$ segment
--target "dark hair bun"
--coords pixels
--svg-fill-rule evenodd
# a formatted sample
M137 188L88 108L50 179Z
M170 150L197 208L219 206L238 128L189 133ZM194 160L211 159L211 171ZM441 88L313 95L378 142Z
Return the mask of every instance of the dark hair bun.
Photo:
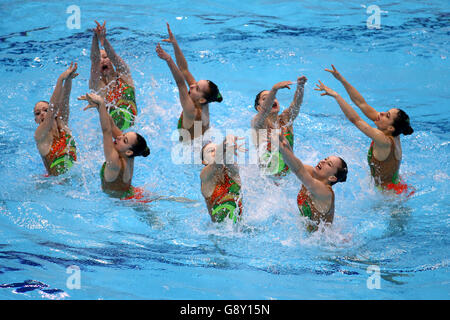
M414 132L410 124L410 119L408 115L403 110L399 109L398 110L398 114L396 118L395 118L393 122L394 132L391 134L395 137L399 135L399 134L410 135Z
M147 146L146 148L143 152L142 155L143 157L147 157L150 153L150 150Z
M414 131L412 127L410 126L406 128L405 128L403 132L404 135L411 135Z
M213 82L209 80L207 80L207 81L209 85L209 91L205 96L206 101L207 99L207 103L212 102L218 102L220 103L223 99L223 98L216 84Z
M130 156L132 157L141 156L146 157L150 154L150 150L147 145L146 141L140 134L136 133L137 140L135 144L129 149L132 151L133 151L133 155Z

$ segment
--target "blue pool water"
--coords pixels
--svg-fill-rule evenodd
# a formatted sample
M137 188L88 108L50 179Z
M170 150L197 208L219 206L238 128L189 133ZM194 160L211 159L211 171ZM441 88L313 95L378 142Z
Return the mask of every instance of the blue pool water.
M450 83L449 52L450 5L448 1L377 1L381 14L381 29L368 29L366 7L372 4L359 1L148 1L144 4L126 5L111 1L77 1L81 11L81 28L70 30L66 25L68 3L25 1L2 1L0 35L0 110L0 299L449 299L449 291L449 114ZM245 216L240 226L211 224L200 190L200 165L174 165L170 153L177 143L170 140L181 110L170 70L154 53L156 43L167 36L165 22L169 22L196 79L210 79L219 85L225 101L211 105L211 125L218 130L250 128L255 94L279 81L308 76L302 110L294 125L296 155L310 165L333 153L346 159L350 172L346 183L336 185L336 215L332 229L308 235L298 214L296 196L301 184L292 174L278 187L259 176L257 168L248 164L241 167ZM110 198L101 191L99 173L103 158L98 115L91 110L85 112L76 97L87 92L90 66L89 53L94 19L107 21L107 35L116 50L130 65L135 83L139 115L135 129L146 136L153 154L136 160L133 184L144 188L153 195L172 197L142 205ZM349 100L342 86L323 70L333 64L379 111L399 106L410 114L415 133L403 139L402 177L417 190L409 200L383 197L371 184L366 158L369 140L347 121L332 98L320 96L313 88L319 79ZM72 60L78 62L80 73L72 88L70 126L78 146L79 161L67 175L47 179L33 139L35 127L32 110L36 101L49 99L58 76ZM369 265L380 268L380 289L368 289ZM80 268L80 289L68 286L71 275L69 265ZM294 91L283 90L277 95L283 107L288 107ZM173 49L163 44L171 55Z

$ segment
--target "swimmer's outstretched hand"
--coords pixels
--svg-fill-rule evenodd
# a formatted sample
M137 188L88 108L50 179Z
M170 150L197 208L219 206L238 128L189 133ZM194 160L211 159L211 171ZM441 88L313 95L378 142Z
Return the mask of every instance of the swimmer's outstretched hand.
M332 74L337 80L342 81L343 77L341 75L334 66L333 64L331 65L333 70L327 69L324 70Z
M95 23L97 24L97 27L94 29L93 30L97 35L100 41L102 46L104 45L104 41L106 36L106 29L105 27L106 21L104 21L103 25L100 25L95 19Z
M290 89L290 85L294 84L290 81L283 81L281 82L280 82L274 85L272 89L274 90L278 90L281 89L286 88Z
M245 138L243 137L239 137L232 135L227 135L226 140L225 138L225 143L227 147L233 147L234 151L234 155L238 156L238 151L241 152L246 152L249 150L245 148L244 149L245 143L245 142L239 145L237 142L239 140L245 140Z
M104 105L104 101L102 97L96 94L92 93L86 93L86 95L78 97L78 100L81 100L88 101L89 105L84 108L83 111L84 111L91 108L96 108L98 109L103 103Z
M323 96L328 95L333 97L337 97L338 95L335 91L331 89L326 86L319 80L320 85L318 84L316 84L317 89L316 87L314 90L319 91L325 91L320 95Z
M170 38L166 39L161 40L164 42L173 43L171 44L176 43L176 40L171 31L170 27L168 23L165 24L167 24L167 28L169 36L169 37Z
M162 49L159 43L158 43L156 47L156 50L158 57L162 59L162 60L169 61L171 58L169 54Z
M72 61L71 64L66 71L65 71L61 74L61 78L65 80L69 79L73 79L79 75L80 74L76 73L77 67L77 63L74 64Z

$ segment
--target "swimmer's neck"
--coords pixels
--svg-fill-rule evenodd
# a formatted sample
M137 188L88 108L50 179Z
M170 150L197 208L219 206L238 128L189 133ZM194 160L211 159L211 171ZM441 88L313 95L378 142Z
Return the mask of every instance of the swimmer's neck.
M123 152L119 152L119 157L123 159L124 159L128 166L129 165L133 165L134 163L134 157L129 157Z
M317 175L315 171L312 172L312 177L317 180L321 182L326 185L330 185L330 184L327 178L321 178Z
M117 79L119 75L115 72L113 72L109 74L103 74L102 73L101 78L105 85L107 85L112 81L116 80Z
M271 113L267 116L266 120L267 120L269 125L272 126L276 126L278 123L278 114L276 113Z

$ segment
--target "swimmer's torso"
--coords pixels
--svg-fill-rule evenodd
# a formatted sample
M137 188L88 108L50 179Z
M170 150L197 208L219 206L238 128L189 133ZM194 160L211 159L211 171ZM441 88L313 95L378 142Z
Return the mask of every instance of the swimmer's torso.
M216 177L212 179L212 181L204 183L202 180L201 190L205 200L211 219L215 222L221 222L227 217L236 222L242 213L242 205L241 192L240 179L238 175L234 175L232 177L228 170L224 167L222 172Z
M102 190L107 191L105 192L111 193L120 197L123 196L124 193L129 191L131 187L131 182L133 173L131 167L124 164L125 160L120 158L121 165L120 169L115 178L111 179L105 175L106 167L106 162L103 163L100 173L100 175L102 186ZM111 175L111 173L108 174Z
M63 124L59 119L56 119L57 124L56 129L52 129L52 132L47 136L45 140L38 144L38 148L45 166L49 175L53 175L55 176L67 172L76 160L76 145L74 140L68 127Z
M334 218L334 210L335 206L334 204L335 200L334 193L331 186L328 186L330 190L332 196L331 201L320 201L313 199L311 194L303 184L302 187L297 196L297 201L298 207L302 216L305 216L316 222L323 221L328 223L332 223Z
M134 125L135 118L137 115L137 108L135 96L135 88L129 83L133 83L125 77L118 77L105 85L105 82L100 82L98 91L101 96L105 99L105 103L108 111L118 128L123 131Z
M401 147L398 139L398 144L393 137L389 137L391 140L391 144L389 153L386 159L382 161L378 160L375 155L374 150L374 142L372 141L369 149L367 158L371 173L375 183L377 186L386 187L390 184L395 184L399 182L399 174L398 176L401 160L401 151Z
M209 119L205 119L205 117L204 113L201 108L196 108L196 112L194 120L189 128L186 128L184 125L183 112L182 112L178 121L178 125L177 126L178 130L184 129L185 130L189 133L191 140L200 136L204 134L209 128ZM180 142L183 141L183 135L181 131L180 134L180 139L179 137Z
M286 174L289 170L288 166L285 163L281 154L279 150L272 150L272 139L275 139L272 136L272 131L279 128L283 127L287 128L284 134L292 149L293 148L294 142L293 128L292 125L287 125L282 116L278 116L276 125L272 123L267 119L265 123L266 127L262 130L267 130L267 133L263 132L257 132L256 136L259 141L255 143L258 149L259 158L258 156L260 166L266 174L278 176ZM276 137L276 142L278 142L278 138Z

